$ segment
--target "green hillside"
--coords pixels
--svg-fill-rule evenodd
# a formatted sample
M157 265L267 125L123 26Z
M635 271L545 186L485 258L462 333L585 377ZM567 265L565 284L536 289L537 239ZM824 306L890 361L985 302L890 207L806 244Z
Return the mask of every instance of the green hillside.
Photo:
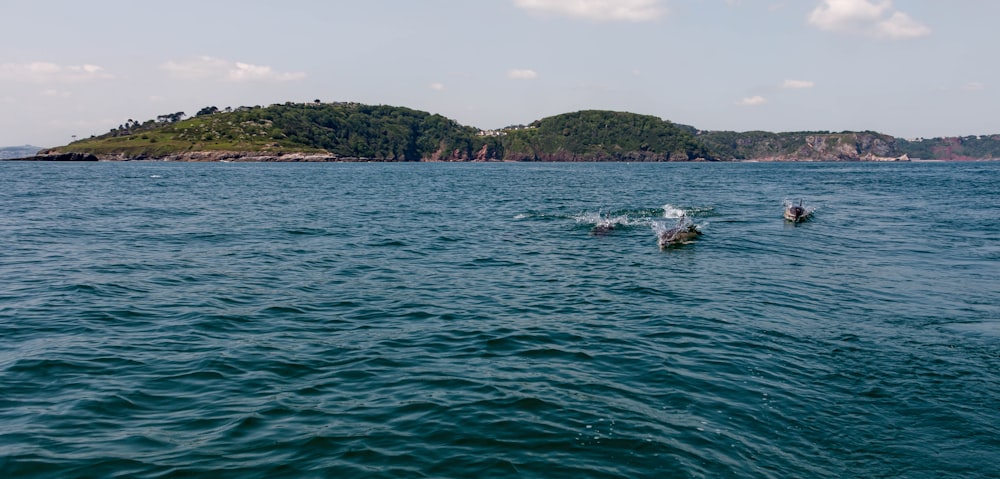
M187 161L216 161L222 156L249 161L301 161L301 155L312 155L316 161L347 160L404 161L687 161L691 160L834 161L888 160L908 157L926 159L975 159L1000 157L1000 135L907 141L876 132L831 132L701 131L652 116L625 112L588 110L547 117L527 125L482 132L442 116L403 107L352 103L315 103L291 103L221 110L207 106L188 119L182 112L167 114L141 123L130 119L111 131L44 152L51 154L41 159L59 159L55 154L93 154L102 159L129 159L160 158Z
M550 161L679 161L697 159L712 159L710 155L688 129L653 116L622 112L589 110L550 117L534 122L527 128L510 131L502 140L506 159L517 161L533 160Z
M209 106L187 120L181 112L166 115L141 123L130 120L105 134L78 141L49 151L87 153L108 157L155 158L192 152L235 151L277 154L294 152L327 154L344 159L370 159L384 161L466 161L470 160L543 161L669 161L711 158L693 134L694 128L676 125L652 116L629 113L591 110L564 114L542 119L522 128L508 128L488 134L438 115L402 107L368 105L353 103L286 103L267 107L245 107L224 111Z
M64 152L74 152L135 157L156 157L192 151L247 151L267 153L322 152L345 158L363 158L393 161L412 161L441 159L445 157L468 158L485 146L496 144L495 140L479 137L476 129L462 126L442 116L400 107L366 105L353 103L288 103L266 107L243 107L230 111L220 111L213 107L206 107L193 118L183 119L184 113L165 115L143 123L129 121L105 134L78 141L54 150Z

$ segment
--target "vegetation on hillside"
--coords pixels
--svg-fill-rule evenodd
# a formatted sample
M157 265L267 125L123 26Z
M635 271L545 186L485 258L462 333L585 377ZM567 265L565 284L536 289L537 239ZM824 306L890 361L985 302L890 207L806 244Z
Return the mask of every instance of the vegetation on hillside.
M728 131L709 131L700 133L697 138L715 155L722 159L735 160L772 158L845 160L856 159L868 153L885 157L898 155L894 137L874 132L848 132L832 133L828 131L812 131L775 133L763 131L736 132Z
M703 159L712 159L707 151L687 129L653 116L622 112L587 110L550 117L532 123L528 128L511 131L502 139L506 159L518 161L531 160L556 161L661 161Z
M897 139L900 150L906 153L910 158L929 159L963 160L984 159L1000 159L1000 135L988 135L984 136L972 136L910 140Z
M453 156L459 159L468 159L485 145L496 147L496 140L479 137L476 129L462 126L442 116L400 107L366 105L353 103L317 103L288 103L266 107L243 107L221 111L215 107L205 107L194 117L185 120L183 112L161 115L157 119L141 123L129 121L106 134L75 142L57 150L99 154L115 154L156 157L190 151L321 152L341 157L402 161L418 161Z
M615 111L587 110L544 118L530 124L485 131L465 126L442 116L403 107L349 103L322 103L318 101L310 103L287 103L261 107L219 108L207 105L190 118L183 112L167 113L141 123L130 119L104 135L94 136L49 151L53 153L80 153L133 158L158 158L196 152L249 152L264 155L280 155L286 153L313 153L346 160L411 161L656 161L769 159L774 160L858 160L867 158L907 156L924 159L975 159L1000 157L1000 135L906 141L872 131L836 133L825 131L775 133L763 131L704 131L666 121L654 116Z

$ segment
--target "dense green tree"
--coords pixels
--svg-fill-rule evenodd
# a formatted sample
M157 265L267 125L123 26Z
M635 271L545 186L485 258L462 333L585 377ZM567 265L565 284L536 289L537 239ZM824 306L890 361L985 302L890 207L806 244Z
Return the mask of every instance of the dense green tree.
M186 116L184 112L177 112L175 113L160 115L156 118L159 122L168 123L174 123L179 121L185 116Z
M219 110L217 107L213 106L207 106L198 111L196 115L197 116L209 115L217 113Z

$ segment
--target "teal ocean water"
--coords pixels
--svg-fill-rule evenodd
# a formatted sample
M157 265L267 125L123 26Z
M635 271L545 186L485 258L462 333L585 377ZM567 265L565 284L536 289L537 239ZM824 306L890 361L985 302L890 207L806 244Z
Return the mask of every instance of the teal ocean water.
M308 478L313 477L510 478L989 478L1000 474L1000 163L602 164L213 164L135 163L0 163L0 476L14 478ZM705 233L692 243L660 251L654 229L674 223L683 212ZM783 202L801 199L816 212L808 222L793 225L782 220Z

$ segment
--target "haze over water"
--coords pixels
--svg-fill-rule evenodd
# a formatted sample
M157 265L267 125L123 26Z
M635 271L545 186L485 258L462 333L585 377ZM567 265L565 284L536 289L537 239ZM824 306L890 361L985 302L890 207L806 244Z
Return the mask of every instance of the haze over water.
M580 164L208 164L140 163L0 163L0 476L5 477L497 477L848 477L987 478L1000 473L1000 163ZM653 230L685 214L705 232L696 242L660 251ZM816 210L811 220L794 226L781 219L783 202L801 199ZM606 234L591 233L599 223L614 226Z

